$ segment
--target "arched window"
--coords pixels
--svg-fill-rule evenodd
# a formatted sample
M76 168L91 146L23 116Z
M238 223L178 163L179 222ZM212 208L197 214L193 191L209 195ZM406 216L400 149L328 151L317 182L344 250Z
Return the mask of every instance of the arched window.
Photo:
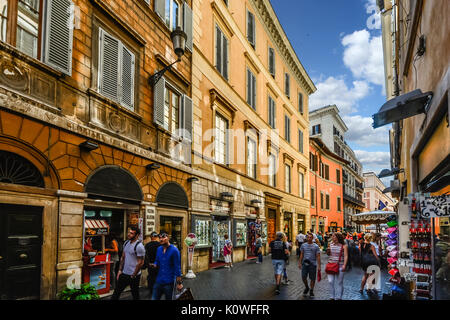
M0 182L4 183L8 183L29 186L45 188L44 180L42 175L39 171L30 161L19 155L6 151L0 150Z
M170 182L163 185L159 190L157 194L156 199L158 205L165 206L175 207L179 208L188 209L189 205L188 198L186 193L182 187L178 183Z

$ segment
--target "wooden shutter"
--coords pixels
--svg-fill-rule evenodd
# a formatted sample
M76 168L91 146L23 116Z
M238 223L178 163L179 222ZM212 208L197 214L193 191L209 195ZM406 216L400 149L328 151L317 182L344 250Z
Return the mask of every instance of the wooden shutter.
M184 94L183 99L183 129L185 130L183 134L183 138L187 140L192 141L193 118L193 110L192 99Z
M269 47L269 71L274 77L275 75L275 56L274 49Z
M162 77L156 84L154 87L154 108L153 113L154 117L154 123L162 127L164 127L164 110L165 98L166 82L164 77Z
M303 97L302 93L299 93L299 111L302 115L303 113Z
M216 28L216 67L218 71L222 74L222 35L221 31L217 25Z
M253 14L249 11L247 11L247 38L250 43L254 48L255 46L255 19Z
M326 196L326 209L330 209L330 197L327 193Z
M187 35L186 46L186 48L192 52L193 48L193 14L192 10L186 2L183 5L183 16L184 24L183 22L184 31Z
M155 8L154 9L158 16L164 21L165 21L165 4L166 0L154 0L154 4Z
M74 6L71 0L47 0L46 24L45 29L44 56L44 62L54 68L70 76L72 73L72 59L73 37L73 25L74 21L69 19L74 19Z
M99 65L100 79L99 83L100 87L100 93L105 96L113 100L117 101L119 93L118 91L119 67L119 58L120 42L116 39L104 31L105 30L100 29L100 61Z
M303 133L300 129L299 131L299 150L302 154L303 152Z
M224 34L222 32L222 40L223 38L222 45L223 54L222 57L223 75L228 81L228 41Z
M121 65L122 63L121 82L121 87L122 91L121 96L121 104L130 109L134 110L134 87L135 65L135 55L129 50L126 47L122 46L122 58Z
M327 165L325 165L325 177L328 181L329 179L329 166Z
M247 99L247 103L250 105L252 105L251 100L251 72L247 67L247 78L246 85Z

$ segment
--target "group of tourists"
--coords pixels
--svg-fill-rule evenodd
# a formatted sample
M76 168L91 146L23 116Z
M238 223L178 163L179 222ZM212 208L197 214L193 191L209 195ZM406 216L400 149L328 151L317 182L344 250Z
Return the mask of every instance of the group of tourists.
M149 295L152 300L160 300L164 294L166 300L172 300L175 288L179 291L183 289L181 273L181 266L180 253L176 246L170 244L168 234L164 232L159 233L153 232L150 235L150 241L144 245L139 239L140 229L133 226L128 229L127 240L123 244L120 251L116 238L109 239L109 249L106 250L111 253L111 260L116 263L111 272L113 281L114 292L111 298L113 300L118 300L121 294L127 286L130 286L133 299L138 301L140 297L139 287L143 268L148 270L147 280Z

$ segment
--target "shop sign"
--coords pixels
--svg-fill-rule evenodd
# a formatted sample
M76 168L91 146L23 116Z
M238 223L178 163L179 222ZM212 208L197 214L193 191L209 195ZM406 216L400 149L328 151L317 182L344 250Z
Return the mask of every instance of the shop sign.
M450 217L450 195L432 196L428 194L419 194L416 197L419 203L420 213L421 217L425 218L429 218Z
M149 235L152 233L150 232L156 231L155 229L156 221L155 223L156 215L156 208L153 206L145 206L145 235Z
M212 213L223 214L230 214L230 205L228 202L224 202L219 200L213 199L212 200L211 198L210 209Z

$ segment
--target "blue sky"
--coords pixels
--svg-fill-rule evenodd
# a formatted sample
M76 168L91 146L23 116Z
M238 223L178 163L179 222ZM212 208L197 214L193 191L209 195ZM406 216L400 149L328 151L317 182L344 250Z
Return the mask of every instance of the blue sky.
M310 98L310 110L330 104L336 104L341 112L341 116L349 128L345 138L363 164L363 170L379 173L382 168L390 168L389 161L388 126L373 130L372 125L372 115L377 112L385 100L383 54L382 49L380 16L376 11L375 0L271 0L272 5L286 33L300 60L318 89Z

